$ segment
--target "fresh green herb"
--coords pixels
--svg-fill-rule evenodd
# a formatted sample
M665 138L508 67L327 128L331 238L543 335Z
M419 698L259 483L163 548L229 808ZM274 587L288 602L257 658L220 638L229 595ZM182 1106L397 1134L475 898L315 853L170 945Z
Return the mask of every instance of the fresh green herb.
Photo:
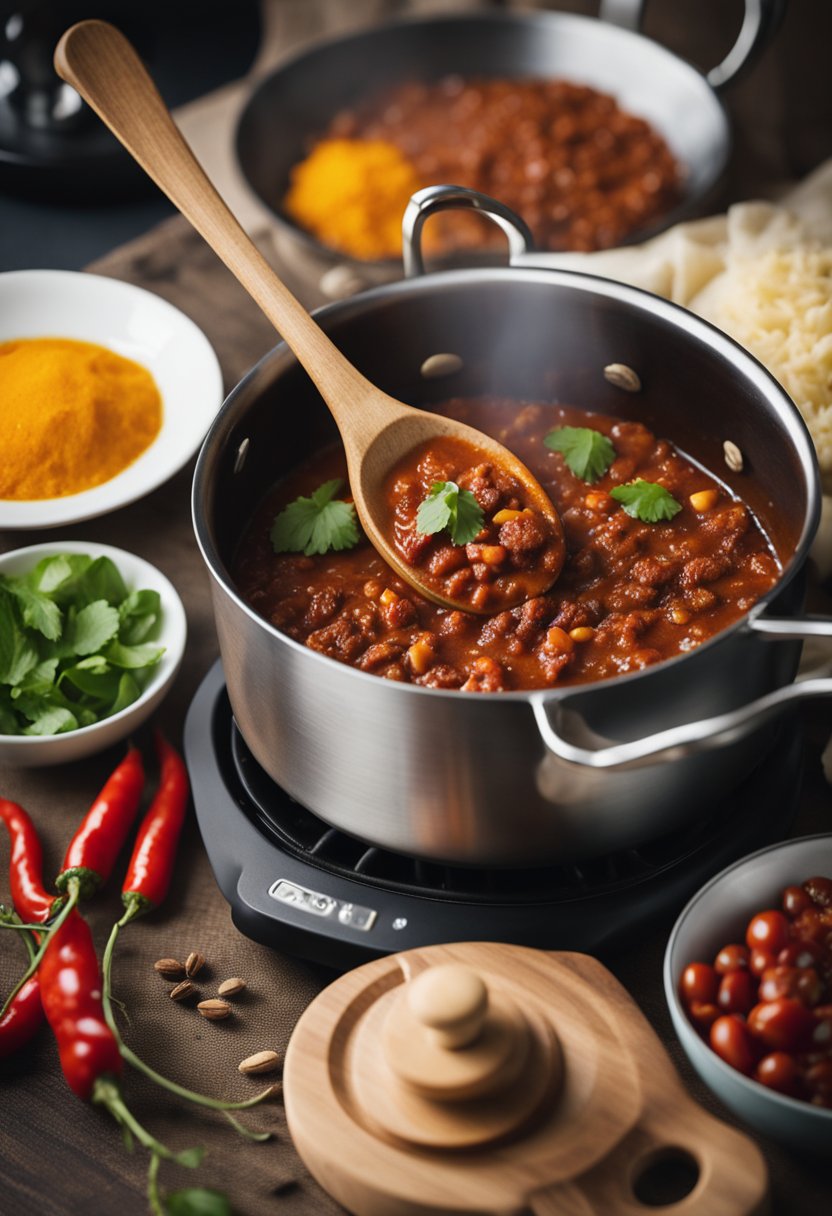
M354 504L334 498L344 484L341 479L333 479L318 487L311 496L300 496L286 507L276 517L269 535L275 552L301 552L308 556L325 553L330 550L343 550L353 548L359 542L359 531Z
M604 434L591 428L564 426L548 432L544 439L544 443L549 449L563 454L565 462L572 473L583 480L591 484L597 481L609 468L615 458L616 452L611 440Z
M221 1192L204 1188L188 1188L170 1193L164 1199L164 1209L168 1216L232 1216L232 1209L228 1197Z
M620 503L627 514L644 522L652 523L672 519L683 507L662 485L639 479L632 482L613 488L610 492L611 497Z
M122 710L139 698L152 668L158 663L165 649L151 641L160 620L160 596L152 590L129 592L117 567L109 558L74 554L62 554L43 559L24 576L0 576L0 734L52 735L90 725Z
M417 531L425 535L431 535L447 529L455 545L464 545L473 540L483 527L484 514L475 497L470 491L460 488L452 481L432 483L430 495L419 505L416 520Z

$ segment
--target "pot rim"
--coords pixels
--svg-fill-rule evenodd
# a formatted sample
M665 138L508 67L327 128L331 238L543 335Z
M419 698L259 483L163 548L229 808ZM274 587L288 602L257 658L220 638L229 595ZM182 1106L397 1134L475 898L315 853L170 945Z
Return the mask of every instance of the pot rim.
M429 274L380 286L346 299L316 308L311 315L323 323L332 316L345 319L372 310L375 304L388 301L391 295L432 294L442 288L505 281L551 284L605 296L658 317L690 334L724 357L770 401L789 430L806 479L807 507L798 541L776 584L735 622L692 649L639 670L589 682L542 689L509 690L493 694L430 688L415 684L385 680L313 650L278 630L241 598L213 542L203 506L209 464L241 396L245 396L266 367L283 359L288 366L298 361L282 340L258 361L230 391L209 430L198 455L192 483L192 523L198 547L214 581L249 618L280 641L313 660L342 668L352 677L370 681L402 695L463 698L480 704L485 699L528 703L533 699L555 702L613 686L617 689L694 658L740 633L748 632L748 622L764 614L772 600L781 594L802 568L819 524L821 505L820 476L816 452L808 429L791 397L759 360L715 325L658 295L624 283L579 271L511 266L502 268L460 269Z
M364 26L346 33L321 36L285 58L258 83L239 112L234 133L234 156L248 187L268 211L281 231L300 243L307 251L371 273L388 273L400 267L400 258L362 259L325 244L292 220L278 203L273 204L264 198L251 180L241 153L242 130L249 114L275 79L303 66L304 61L332 48L400 28L472 23L497 23L535 27L556 26L581 28L600 27L617 37L649 46L670 61L681 74L697 81L714 102L722 126L720 154L714 158L708 177L696 192L682 198L678 204L649 225L632 232L621 244L627 245L643 241L691 215L714 187L727 167L733 142L730 123L723 103L704 73L669 48L644 34L592 15L545 10L511 11L484 9L479 11L427 15L411 14Z

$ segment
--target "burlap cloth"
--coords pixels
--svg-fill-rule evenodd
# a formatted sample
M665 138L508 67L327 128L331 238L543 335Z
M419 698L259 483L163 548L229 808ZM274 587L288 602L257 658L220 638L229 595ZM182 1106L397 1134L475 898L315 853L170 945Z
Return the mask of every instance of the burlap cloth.
M247 941L232 925L228 908L214 881L193 820L182 841L173 892L162 910L124 931L115 969L115 992L129 1010L128 1042L141 1055L178 1082L207 1093L237 1098L251 1095L263 1080L240 1077L237 1062L260 1048L284 1049L299 1013L330 976L321 970ZM128 1155L109 1116L76 1100L62 1078L51 1034L46 1030L3 1077L0 1104L0 1216L144 1216L146 1154ZM340 1210L306 1174L289 1141L282 1105L274 1101L242 1117L250 1126L275 1132L267 1145L242 1141L219 1114L203 1113L168 1096L129 1070L123 1088L131 1108L161 1139L176 1148L202 1143L210 1151L197 1173L165 1164L163 1182L171 1188L198 1182L228 1191L239 1216L277 1212L321 1216ZM198 683L217 653L206 577L189 524L190 467L148 498L109 516L53 533L0 535L2 549L45 540L78 539L114 544L141 554L168 574L183 598L189 619L189 639L184 667L156 721L179 743L185 712ZM228 388L275 342L273 332L228 273L182 220L175 219L95 265L94 270L141 284L178 305L204 329L219 355ZM56 873L66 842L121 752L117 749L93 759L57 769L0 771L0 792L28 807L44 835L46 875ZM715 1106L681 1058L661 995L661 960L669 923L658 925L607 962L644 1008L698 1098ZM221 979L239 974L249 986L230 1020L213 1024L167 999L167 985L153 972L153 960L167 956L183 958L195 949L209 960L199 986L210 996ZM773 1145L761 1142L771 1168L776 1211L796 1216L828 1210L830 1183L819 1168L799 1164ZM828 829L829 794L818 758L830 724L816 709L806 721L810 754L797 831ZM99 947L120 907L116 881L87 907ZM9 939L0 953L4 989L22 963L22 948ZM6 896L6 834L0 840L0 891Z

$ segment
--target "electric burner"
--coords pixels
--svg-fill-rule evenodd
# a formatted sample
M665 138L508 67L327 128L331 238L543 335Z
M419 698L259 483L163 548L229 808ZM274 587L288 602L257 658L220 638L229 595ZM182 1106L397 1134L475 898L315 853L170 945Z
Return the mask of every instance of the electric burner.
M255 940L332 967L345 968L394 951L456 940L486 940L595 953L638 932L647 921L678 910L698 887L735 858L785 836L796 809L802 766L802 742L795 719L788 721L756 770L695 825L644 845L582 863L529 869L469 868L423 861L371 846L325 823L286 794L255 761L236 726L218 661L203 681L191 705L185 726L185 749L199 826L215 875L239 930Z

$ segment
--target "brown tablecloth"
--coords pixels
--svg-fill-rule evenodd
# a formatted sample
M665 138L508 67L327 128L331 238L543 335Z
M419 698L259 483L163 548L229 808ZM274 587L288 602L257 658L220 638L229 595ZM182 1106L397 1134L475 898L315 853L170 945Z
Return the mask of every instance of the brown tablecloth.
M235 1066L243 1057L263 1048L283 1049L300 1012L328 977L322 971L247 941L232 925L228 909L215 884L193 822L183 841L173 892L162 910L125 930L115 969L115 991L130 1013L125 1036L135 1051L180 1083L211 1094L244 1098L263 1081L240 1077ZM128 1155L109 1116L78 1101L64 1085L51 1035L44 1030L34 1048L3 1074L0 1106L0 1216L144 1216L146 1154ZM138 1074L127 1072L123 1091L133 1111L164 1141L176 1148L203 1143L210 1152L197 1174L168 1164L163 1167L164 1185L173 1188L198 1182L228 1191L239 1216L259 1216L270 1211L320 1216L340 1210L306 1174L289 1141L282 1106L275 1101L242 1117L251 1127L274 1130L274 1140L264 1145L241 1141L220 1115L200 1112L168 1097ZM0 535L2 549L63 537L109 543L137 552L161 568L176 585L188 612L190 634L184 668L156 720L178 742L189 700L217 653L206 576L190 529L190 467L149 497L112 515L60 532ZM182 220L175 219L96 265L93 270L142 284L183 308L205 331L218 352L228 387L273 344L274 334L235 282ZM56 873L65 843L121 752L116 749L89 761L41 771L0 769L0 793L23 803L37 821L45 841L45 874ZM655 926L630 947L605 960L633 993L660 1034L697 1097L714 1105L680 1057L661 994L661 959L669 924ZM224 977L241 975L249 986L229 1022L212 1023L167 999L167 985L152 971L155 958L184 957L193 949L210 960L200 984L207 996ZM829 1208L829 1173L795 1162L774 1145L761 1144L770 1163L776 1213L811 1216ZM810 744L798 831L828 828L830 795L820 770L819 755L830 721L816 710L806 723ZM118 882L87 907L99 947L119 910ZM7 940L0 953L0 978L6 988L22 961L22 948ZM6 893L6 835L0 841L0 891Z

